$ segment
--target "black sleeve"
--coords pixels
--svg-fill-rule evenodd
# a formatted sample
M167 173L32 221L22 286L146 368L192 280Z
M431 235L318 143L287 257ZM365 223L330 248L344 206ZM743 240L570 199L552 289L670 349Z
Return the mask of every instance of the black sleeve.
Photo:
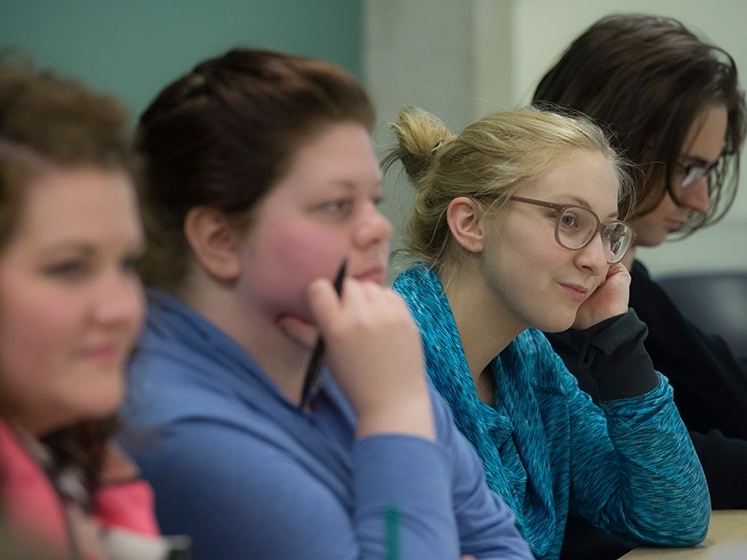
M649 276L644 266L637 261L632 269L631 304L639 316L648 326L649 332L644 344L656 369L667 376L674 390L674 400L687 427L706 475L714 509L747 508L747 484L743 481L747 469L747 358L733 355L724 341L718 337L706 334L686 320L664 292ZM580 388L589 393L595 402L600 402L600 390L597 380L590 370L581 366L581 351L570 332L547 335L554 348L578 380Z
M637 396L652 390L659 384L660 380L644 347L647 330L646 325L638 319L634 311L630 309L624 314L608 319L582 331L566 331L564 343L566 350L561 356L567 364L571 360L570 370L585 370L585 376L593 379L597 399L601 402Z

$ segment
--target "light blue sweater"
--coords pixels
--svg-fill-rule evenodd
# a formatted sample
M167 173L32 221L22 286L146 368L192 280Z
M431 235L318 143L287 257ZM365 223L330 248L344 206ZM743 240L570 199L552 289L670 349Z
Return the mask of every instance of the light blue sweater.
M130 370L130 396L124 411L125 422L136 429L136 436L123 441L155 488L158 519L164 533L186 533L194 538L194 560L283 559L385 559L388 539L396 538L402 560L457 559L460 554L472 554L479 558L531 559L527 543L520 537L509 509L486 485L480 460L453 424L448 408L436 392L432 391L438 442L402 435L383 435L354 439L355 418L339 390L326 373L322 389L312 402L313 414L286 399L270 379L238 344L179 300L164 293L150 292L147 325ZM396 530L390 522L396 516L399 522Z
M534 329L524 331L494 360L495 408L486 405L478 398L450 307L436 273L419 265L398 276L393 286L404 296L421 328L429 376L450 405L457 425L477 449L485 468L489 485L508 502L517 517L517 523L538 559L558 559L569 510L578 513L611 534L652 544L678 546L694 545L705 539L710 515L710 502L705 479L687 432L672 401L672 391L665 378L652 370L648 372L655 385L643 394L607 402L598 408L580 388L541 332ZM635 375L646 379L647 372L608 372L635 387Z

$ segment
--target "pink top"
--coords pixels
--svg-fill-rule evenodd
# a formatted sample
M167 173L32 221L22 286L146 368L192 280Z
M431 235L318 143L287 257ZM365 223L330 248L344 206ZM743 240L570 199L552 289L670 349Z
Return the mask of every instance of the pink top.
M105 461L103 478L106 482L92 498L93 514L87 514L75 501L63 499L35 457L45 452L41 444L14 432L7 424L0 422L0 489L3 507L12 527L58 551L69 551L71 535L82 558L86 560L97 560L106 557L103 530L117 529L153 537L159 534L154 514L152 489L145 481L135 478L137 472L133 463L126 458L122 452L112 446Z

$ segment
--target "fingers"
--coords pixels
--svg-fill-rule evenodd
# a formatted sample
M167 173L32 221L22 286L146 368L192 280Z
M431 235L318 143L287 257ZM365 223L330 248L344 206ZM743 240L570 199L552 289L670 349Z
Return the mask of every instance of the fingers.
M321 279L313 282L308 289L309 305L326 344L325 360L333 377L349 401L358 418L357 435L361 437L375 433L410 433L431 439L435 437L430 398L428 393L419 331L405 302L392 290L374 283L345 278L341 297L337 296L331 282Z
M334 318L339 314L342 296L346 288L347 280L343 280L343 287L339 298L335 292L333 284L327 278L318 278L310 284L307 292L308 302L314 318L322 332L326 332Z

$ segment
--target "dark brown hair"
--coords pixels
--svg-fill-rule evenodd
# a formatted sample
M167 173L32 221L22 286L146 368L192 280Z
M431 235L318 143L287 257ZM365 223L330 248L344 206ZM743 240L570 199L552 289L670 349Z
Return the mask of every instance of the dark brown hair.
M710 178L711 209L705 214L692 213L691 221L683 231L686 235L723 217L733 203L739 178L740 152L745 133L745 99L739 85L735 62L726 51L703 40L675 19L641 14L611 15L600 19L574 40L557 62L542 78L534 94L534 103L543 108L571 108L587 114L608 130L614 145L628 158L640 166L636 184L637 216L653 211L668 191L677 203L671 179L688 131L705 108L715 104L725 104L728 114L727 131L722 158Z
M32 64L14 55L0 55L0 250L7 244L15 229L23 204L23 192L34 174L49 166L71 167L91 164L103 169L130 171L135 163L131 156L131 138L125 106L113 97L93 92L79 82L61 78L50 72L35 70ZM102 463L104 446L118 423L112 418L99 422L87 422L43 435L42 439L62 463L72 463L83 469L88 484L91 489L97 484Z
M140 118L136 147L145 158L145 173L141 184L148 248L142 267L145 283L169 290L177 288L187 272L191 252L183 232L184 220L190 209L202 205L217 208L242 223L256 204L284 174L299 147L330 125L351 120L372 131L375 119L372 103L359 83L343 69L324 61L272 51L236 49L199 64L190 72L165 88Z

